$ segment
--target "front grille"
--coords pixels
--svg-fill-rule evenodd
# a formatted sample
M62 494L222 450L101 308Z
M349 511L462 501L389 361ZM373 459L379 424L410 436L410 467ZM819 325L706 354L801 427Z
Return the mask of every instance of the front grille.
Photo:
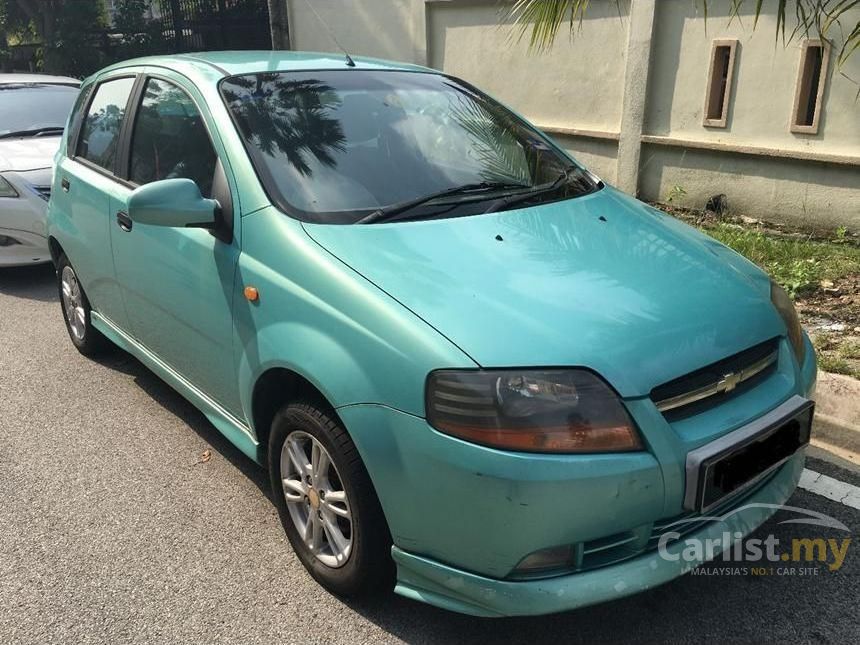
M659 410L665 414L675 416L697 412L718 404L735 394L749 389L776 369L778 361L779 339L774 338L652 389L650 396Z

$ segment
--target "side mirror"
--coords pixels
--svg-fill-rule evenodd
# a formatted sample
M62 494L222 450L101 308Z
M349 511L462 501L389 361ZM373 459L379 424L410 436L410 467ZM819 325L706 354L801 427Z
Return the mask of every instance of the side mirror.
M174 178L152 182L136 188L131 194L127 203L128 215L133 222L158 226L212 228L216 227L216 214L219 207L217 200L204 198L201 194L198 186L193 180L185 178Z

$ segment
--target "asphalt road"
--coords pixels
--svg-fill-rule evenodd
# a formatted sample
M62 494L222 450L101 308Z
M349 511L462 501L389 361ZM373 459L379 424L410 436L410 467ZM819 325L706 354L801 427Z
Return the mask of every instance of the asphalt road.
M0 643L333 643L502 641L507 642L720 641L860 642L860 545L852 544L842 568L834 574L821 567L817 576L686 576L645 594L565 614L531 619L478 619L457 615L393 596L372 602L344 602L323 591L304 571L287 543L268 493L265 473L235 450L192 406L127 354L120 353L96 363L81 357L71 346L62 323L50 267L0 270ZM858 511L800 490L789 503L833 516L858 533ZM811 537L809 525L779 524L781 513L758 531L759 536ZM857 477L819 461L809 467L857 485Z

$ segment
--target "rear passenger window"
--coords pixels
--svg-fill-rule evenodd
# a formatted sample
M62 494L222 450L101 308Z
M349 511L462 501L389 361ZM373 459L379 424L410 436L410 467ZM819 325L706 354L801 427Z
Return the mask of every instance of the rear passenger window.
M131 147L129 180L140 185L159 180L173 178L188 178L194 180L204 196L210 197L217 158L200 114L192 99L176 85L160 79L150 78L147 82L134 124Z
M127 107L128 99L135 81L133 77L128 77L104 82L98 86L85 118L78 144L77 155L113 173L118 148L119 136Z

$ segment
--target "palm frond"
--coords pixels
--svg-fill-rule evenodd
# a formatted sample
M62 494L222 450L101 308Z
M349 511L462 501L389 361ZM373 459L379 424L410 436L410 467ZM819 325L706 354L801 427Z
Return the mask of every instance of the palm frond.
M854 27L845 40L842 48L838 57L838 66L843 66L850 56L860 48L860 21Z
M576 26L581 27L586 13L592 0L517 0L504 14L505 20L511 20L519 25L519 37L520 41L530 31L529 48L533 50L545 50L551 48L560 29L566 19L569 23L572 35ZM614 0L621 16L620 0Z
M763 12L773 10L775 15L775 40L787 45L800 35L807 37L814 33L823 40L832 42L830 34L837 25L847 35L843 38L837 61L840 68L860 47L860 21L845 30L841 22L847 18L847 12L860 6L860 0L778 0L766 7L764 0L755 0L753 30L757 27ZM563 24L567 21L572 35L576 27L581 28L591 0L516 0L511 7L503 12L505 21L513 21L517 26L519 41L529 34L529 49L533 51L546 51L552 47ZM729 20L740 19L740 11L752 0L731 0ZM707 26L710 0L701 0L703 15ZM789 29L789 13L793 3L794 25ZM621 0L614 0L620 15L622 13Z

